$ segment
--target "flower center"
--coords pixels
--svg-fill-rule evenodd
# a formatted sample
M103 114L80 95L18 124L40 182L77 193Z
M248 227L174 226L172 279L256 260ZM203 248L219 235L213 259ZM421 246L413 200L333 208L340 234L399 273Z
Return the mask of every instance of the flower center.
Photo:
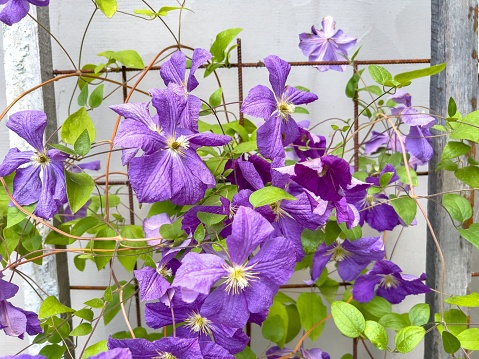
M180 156L184 156L185 151L189 148L189 142L186 136L182 135L177 138L169 137L167 140L167 145L169 149L175 153L179 154Z
M281 201L278 201L269 205L275 215L275 221L277 221L281 218L286 217L294 218L291 215L281 208L280 203L281 205Z
M283 119L284 120L288 120L290 115L295 111L295 106L293 103L283 100L277 103L277 109L279 113L279 114Z
M207 335L211 335L211 331L210 326L212 322L209 320L203 317L198 313L193 312L185 321L185 323L186 327L190 328L193 332Z
M329 167L325 165L324 165L321 171L322 172L318 172L318 176L321 177L323 177L328 171Z
M380 285L388 289L391 288L396 288L398 283L396 278L390 274L386 275L384 275L384 276L381 280Z
M339 262L343 261L345 259L350 256L351 256L351 252L348 251L341 246L342 245L338 243L336 246L327 252L329 254L327 255L332 254L332 260Z
M177 357L170 353L166 352L159 352L157 357L153 358L156 359L177 359Z
M252 272L254 265L246 267L246 265L239 266L235 264L234 266L224 266L224 269L229 273L224 277L226 285L226 290L228 294L237 294L242 293L245 288L249 286L252 281L258 279L258 272Z
M171 268L166 268L165 266L161 266L156 269L156 271L157 273L164 278L166 278L171 277L173 273Z
M42 166L42 168L46 167L49 163L50 162L50 158L44 153L36 152L37 153L33 156L32 156L30 160L35 164L39 166Z

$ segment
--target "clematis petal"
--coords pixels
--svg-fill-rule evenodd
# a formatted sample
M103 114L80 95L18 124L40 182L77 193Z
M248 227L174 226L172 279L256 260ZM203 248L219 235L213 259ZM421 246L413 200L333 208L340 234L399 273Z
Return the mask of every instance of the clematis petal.
M326 265L330 260L332 256L332 253L327 253L331 250L338 244L334 243L330 245L327 247L325 243L321 243L316 251L313 256L311 270L311 277L314 282L319 278Z
M247 323L249 316L248 304L245 296L243 293L235 294L227 294L225 284L222 284L215 289L206 299L202 309L202 314L211 320L213 320L217 323L234 328L243 328Z
M282 97L283 92L285 91L286 81L288 76L291 69L289 63L274 55L270 55L263 60L267 69L269 73L269 80L273 89L274 94L278 99Z
M145 339L115 339L110 337L108 340L108 347L110 350L116 348L128 348L132 353L134 359L148 359L156 357L160 354L170 354L179 359L202 359L201 351L197 339L187 339L171 337L167 337L151 342Z
M222 146L227 144L232 141L230 136L220 135L215 134L207 132L203 132L201 133L194 134L187 136L188 140L192 143L201 146Z
M282 120L279 116L272 115L268 120L258 128L257 133L257 142L258 148L261 154L266 158L272 159L278 157L285 157L284 147L282 139Z
M202 356L203 354L203 359L235 359L234 355L230 354L226 349L219 345L209 341L200 341L200 345Z
M29 2L25 0L10 0L3 8L0 12L0 21L10 26L18 22L24 18L27 14L29 10Z
M0 326L4 331L6 335L17 337L22 337L26 331L27 325L27 318L25 314L18 308L13 305L7 301L0 301Z
M352 294L354 299L360 302L368 302L373 299L375 286L380 283L381 277L374 274L365 274L357 277L353 285Z
M187 91L190 92L194 90L199 84L195 76L194 75L197 69L203 64L209 60L212 56L210 52L204 49L200 48L196 48L193 52L192 59L187 85Z
M8 152L4 160L0 166L0 177L4 177L10 174L22 165L30 162L32 157L36 154L32 151L21 151L16 148L11 148Z
M286 89L285 94L287 98L287 100L295 105L306 104L310 103L317 100L318 96L312 92L308 92L299 90L294 87L290 86L286 86Z
M17 169L13 182L13 196L16 201L21 205L28 205L37 202L43 189L42 188L42 182L40 178L41 170L39 166L32 165L27 167Z
M160 71L160 75L164 81L165 85L168 86L172 82L177 84L181 84L185 81L186 65L186 56L181 51L177 51L171 56L169 60L162 64Z
M273 92L267 87L262 85L258 85L249 90L247 97L243 101L241 111L242 112L249 115L265 119L265 120L269 118L277 108L277 104Z
M158 116L158 121L161 128L164 132L166 136L173 135L179 122L180 116L186 105L186 102L184 98L179 96L169 89L151 89L150 92L152 96L152 105L156 108Z
M47 121L47 118L45 113L41 111L29 110L21 111L15 113L10 116L6 126L30 144L33 148L40 152L43 152L43 136ZM10 3L18 3L20 2L15 0ZM1 16L0 12L0 21L2 21ZM28 2L27 4L27 12L28 10ZM3 13L5 11L5 7L2 12ZM19 1L23 2L24 0Z
M90 357L90 359L131 359L133 358L132 354L130 350L126 348L117 348L107 351L108 352L103 352L94 356Z
M157 130L158 124L153 119L150 113L149 108L149 102L142 102L138 103L132 103L113 105L108 107L118 114L126 119L132 120L142 124L153 131Z
M151 300L156 300L162 297L171 286L169 282L163 277L154 269L150 267L145 267L141 269L134 271L134 275L138 281L138 285L140 290L140 300L144 301Z
M128 149L133 148L135 152L133 156L136 155L137 149L142 149L146 154L150 154L165 146L166 146L166 139L164 135L160 134L152 129L147 127L142 123L130 119L126 119L121 122L117 133L114 140L114 145Z

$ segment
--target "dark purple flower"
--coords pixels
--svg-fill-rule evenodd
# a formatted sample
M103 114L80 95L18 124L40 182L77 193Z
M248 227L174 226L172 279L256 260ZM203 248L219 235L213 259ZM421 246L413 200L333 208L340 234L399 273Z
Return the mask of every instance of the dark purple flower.
M128 348L132 354L132 359L150 359L154 358L169 359L201 359L203 358L200 347L197 339L187 339L171 337L167 337L151 342L145 339L123 339L108 338L108 349L123 348Z
M172 203L180 205L193 204L202 198L207 188L215 187L216 182L214 177L197 154L196 149L201 146L219 146L227 144L232 139L228 136L218 135L210 133L194 133L187 129L178 127L181 103L173 92L167 89L156 91L154 95L158 115L153 117L149 114L148 103L127 104L111 106L114 111L126 118L121 124L114 143L125 148L133 148L136 153L130 150L123 154L123 163L129 163L129 173L131 184L140 202L152 203L170 199ZM145 153L140 157L133 157L140 148Z
M180 126L191 130L198 133L198 119L201 106L201 100L197 97L190 94L198 85L198 81L194 75L196 71L200 66L211 58L211 54L206 49L196 48L193 53L191 65L187 81L185 80L186 72L186 56L180 51L174 53L169 60L162 65L160 70L160 74L168 88L172 90L186 101L186 105L180 115ZM152 102L154 106L156 100L154 96ZM153 95L157 90L152 90Z
M0 359L47 359L47 358L41 355L19 354L21 355L10 356L6 356L1 358Z
M341 242L337 241L327 247L325 243L321 244L313 256L311 277L313 281L317 280L328 262L332 260L337 262L338 273L343 281L353 281L372 261L382 259L385 253L384 244L381 237L366 237L352 241L346 240Z
M384 298L393 304L398 304L408 295L416 295L430 292L432 290L422 282L427 276L423 273L419 278L414 276L402 274L402 270L394 263L386 260L381 260L376 262L372 270L360 276L356 279L352 290L353 298L360 302L367 302L373 299L377 285L376 295Z
M313 25L311 29L311 33L303 33L299 35L300 42L299 46L305 56L308 56L309 61L344 61L348 51L356 44L356 38L345 34L340 29L336 30L335 27L335 22L331 16L328 16L322 19L322 28L320 31ZM344 71L345 65L321 65L316 67L322 72L329 70Z
M319 158L325 154L326 146L326 138L323 136L319 136L312 133L306 129L300 126L299 129L299 135L297 139L293 142L292 147L296 156L301 163L309 159Z
M330 359L330 355L317 348L311 349L304 349L300 348L298 353L293 358L314 359ZM266 357L269 359L277 359L285 356L289 354L294 354L293 350L286 348L282 349L275 345L266 351Z
M0 167L0 177L6 176L16 170L15 177L13 181L13 197L17 203L23 206L37 203L34 214L45 219L51 219L61 206L67 202L66 187L64 171L64 161L68 158L66 154L56 149L46 150L43 144L43 136L47 121L45 113L38 111L20 111L10 116L6 126L26 141L34 150L21 151L16 148L10 149Z
M0 271L0 327L7 335L17 337L23 339L25 332L30 335L34 335L42 332L37 314L32 312L26 311L11 304L7 299L13 298L20 288L14 284L6 281L2 279L3 275Z
M248 320L251 313L260 313L268 309L280 285L287 282L294 270L295 260L291 253L294 249L292 244L282 238L271 238L274 229L268 221L250 208L240 207L235 215L232 226L232 233L226 240L229 253L229 262L216 255L190 252L183 258L181 266L178 270L172 286L182 287L182 296L185 301L192 302L201 294L209 295L204 303L209 309L209 318L221 324L238 328L242 328ZM210 294L210 289L221 278L225 280ZM262 246L253 257L249 258L258 246Z
M31 4L38 6L49 6L49 0L0 0L0 21L10 26L18 22L24 18L28 13Z
M110 351L100 353L92 357L89 358L91 359L133 359L133 357L131 351L127 348L114 348L116 349L108 350Z
M238 184L239 190L246 189L254 191L264 187L265 184L272 181L271 172L271 164L259 156L255 155L252 155L245 159L241 156L234 160L230 160L225 167L225 169L234 169L228 176L227 179L233 184Z
M299 135L299 127L291 116L294 111L296 105L305 104L315 101L318 97L313 93L301 91L285 84L290 71L291 67L287 62L276 56L269 56L264 59L265 66L269 72L269 78L273 91L262 85L258 85L250 90L242 105L241 111L252 116L263 118L266 122L257 130L257 142L260 153L265 157L271 159L285 156L284 147L292 143Z

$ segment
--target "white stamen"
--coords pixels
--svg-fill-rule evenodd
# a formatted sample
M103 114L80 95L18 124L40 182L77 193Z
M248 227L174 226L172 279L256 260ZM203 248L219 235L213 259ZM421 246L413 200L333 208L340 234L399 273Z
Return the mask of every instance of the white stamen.
M258 277L259 272L252 272L254 265L246 267L246 264L242 265L235 265L232 267L225 264L224 269L229 273L224 277L226 285L226 290L228 294L237 294L242 293L245 288L249 286L251 281L252 282L259 278Z

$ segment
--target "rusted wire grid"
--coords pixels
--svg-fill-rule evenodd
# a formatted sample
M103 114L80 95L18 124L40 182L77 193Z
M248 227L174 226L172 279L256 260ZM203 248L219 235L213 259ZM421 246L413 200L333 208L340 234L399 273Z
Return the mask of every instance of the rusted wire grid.
M312 61L288 62L292 67L301 66L340 65L352 65L354 74L359 70L359 66L376 65L394 65L417 64L425 64L430 63L430 59L386 59L384 60L356 60L352 62L346 61ZM240 124L244 126L244 118L240 108L244 97L243 82L243 68L260 68L265 66L263 62L242 62L242 52L241 39L237 38L237 63L229 63L228 68L237 68L238 85L239 119ZM354 109L353 107L354 119L353 125L354 133L353 139L354 143L354 149L353 160L355 169L358 170L359 160L359 102L356 95L353 99ZM130 222L134 225L134 200L133 193L130 182L126 181L109 181L109 185L125 185L128 189L128 197L130 213ZM123 98L126 99L127 95L127 81L126 72L138 72L141 70L129 68L124 67L102 70L101 72L122 73L123 91ZM73 290L105 290L107 286L97 286L80 285L76 286L69 286ZM314 288L314 285L300 284L288 284L281 286L281 289L301 289ZM141 319L139 294L137 289L135 294L136 298L137 320L139 325L141 325ZM75 70L53 70L53 76L78 72ZM357 359L357 341L353 341L353 358ZM471 277L479 277L479 272L472 272ZM162 66L154 66L149 70L159 70ZM428 175L427 171L416 173L421 176ZM348 286L350 283L341 282L339 286ZM92 73L92 70L82 70L81 73ZM247 330L249 336L251 333L251 328L249 324ZM97 181L97 185L105 184L105 181ZM219 68L226 68L225 66Z

